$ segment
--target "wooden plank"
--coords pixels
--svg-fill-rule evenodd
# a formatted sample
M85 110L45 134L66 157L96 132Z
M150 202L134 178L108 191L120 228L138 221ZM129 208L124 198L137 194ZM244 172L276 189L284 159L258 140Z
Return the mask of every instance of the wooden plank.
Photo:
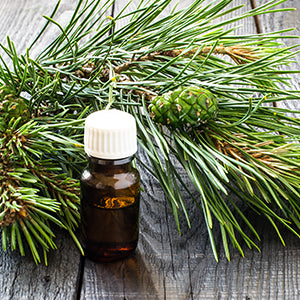
M124 1L116 0L115 7L114 16L117 16L120 11L124 10L125 13L130 13L134 11L138 6L139 0L134 0L128 5L129 1ZM195 0L186 0L180 1L176 0L172 0L171 4L167 7L161 15L163 17L169 14L173 10L175 5L177 6L177 11L192 4ZM229 18L229 16L236 16L241 14L244 12L248 11L251 7L249 3L245 3L245 1L241 0L235 0L233 4L228 5L228 9L236 6L245 5L237 11L219 19L220 21ZM254 33L256 29L253 20L248 19L248 20L243 22L243 26L240 27L235 33L236 35L243 34ZM117 21L116 28L120 28L126 24L130 21L130 16ZM213 1L205 0L200 6L204 7ZM228 28L232 25L228 25L224 28ZM237 23L233 25L239 25Z
M80 269L80 255L76 246L66 232L60 231L55 240L57 246L57 250L52 250L48 256L48 267L42 264L36 265L31 256L29 247L26 250L26 257L21 257L17 251L12 252L8 250L4 253L1 247L0 255L1 257L0 264L0 296L1 300L17 299L20 300L30 299L41 300L47 299L51 300L55 299L58 300L75 299L77 292L77 287L79 279Z
M182 221L182 237L178 235L172 214L160 188L148 172L142 169L142 176L146 192L143 196L141 208L141 237L136 255L126 260L111 264L95 264L86 260L81 299L244 299L248 297L252 299L264 298L285 299L299 299L299 240L289 233L284 234L287 244L284 249L269 226L265 226L263 220L257 220L255 226L262 226L262 254L245 249L245 259L236 252L232 252L233 256L229 264L222 254L218 265L214 260L209 245L208 238L201 213L192 203L188 203L192 226L192 230ZM49 256L49 267L35 266L30 257L21 258L15 253L2 253L2 260L0 266L0 299L71 299L75 297L78 274L79 256L76 248L65 233L58 236L58 250ZM49 15L56 0L29 1L2 0L0 9L3 17L0 21L0 37L3 42L7 33L15 40L18 51L23 51L42 26L41 13ZM66 8L62 10L60 22L66 19L71 13L70 1L61 1ZM253 22L249 21L241 32L253 32ZM218 249L222 247L219 232L214 231ZM286 22L292 22L290 17L286 19L283 14L284 21L274 21L274 26ZM298 1L288 1L289 6L298 6ZM181 177L187 182L186 174L180 169ZM194 187L190 186L191 192L196 194ZM235 5L245 1L234 1ZM187 5L183 0L179 5ZM53 34L58 29L53 26ZM295 85L299 85L295 76ZM296 15L293 22L298 22ZM184 199L189 202L187 194Z
M48 259L48 268L42 264L36 266L27 247L26 252L26 257L21 257L17 251L12 252L9 250L5 253L0 249L1 258L0 263L0 299L4 300L13 299L23 300L28 299L63 299L75 299L77 292L77 288L80 271L80 254L67 232L59 231L56 239L57 249L50 252ZM29 1L7 0L2 0L0 8L1 15L0 22L0 41L5 43L6 35L9 35L14 42L18 51L24 53L26 49L43 26L44 22L42 18L43 13L49 16L57 1L55 0L33 0ZM63 2L57 18L61 21L66 20L72 11L77 1L73 0ZM43 47L48 39L54 36L54 27L43 40L39 47Z
M35 0L29 1L7 0L2 0L0 8L1 13L0 26L0 42L5 45L7 35L14 42L18 53L24 53L27 47L29 47L46 22L42 15L50 16L57 2L56 0ZM56 15L55 20L64 25L72 14L77 2L76 0L71 0L69 1L62 1L59 10ZM50 41L59 33L59 29L55 25L51 25L44 36L41 39L32 52L32 58Z
M166 297L169 299L182 299L190 293L190 288L188 256L189 248L198 251L195 255L198 259L209 258L210 263L216 264L213 259L211 251L207 246L207 235L201 213L198 209L194 210L191 209L191 220L193 225L191 231L182 220L182 238L178 234L174 219L163 193L159 185L147 171L141 169L142 182L146 193L143 193L141 205L140 236L138 250L134 256L119 262L108 264L96 264L86 259L84 273L81 299L163 299ZM180 174L185 181L188 181L184 172L180 169ZM201 237L203 233L204 239L197 240L195 236ZM143 157L141 152L140 156L145 162L147 158ZM192 185L190 190L196 192ZM197 248L194 243L198 243ZM188 206L192 206L191 202Z
M108 264L95 264L87 259L85 263L81 299L193 299L194 295L199 299L205 278L212 282L213 270L217 265L211 250L204 220L200 210L195 208L195 204L189 199L189 195L185 194L186 203L190 216L192 226L191 230L181 217L182 231L182 236L179 236L174 219L162 190L151 174L141 168L142 181L146 192L142 195L140 229L140 239L137 254L133 257L119 262ZM254 21L250 19L245 22L243 27L238 30L237 34L255 33ZM180 176L187 182L192 193L197 197L197 190L190 184L186 174L178 165ZM116 1L114 16L125 6L124 2ZM130 13L138 5L136 0L125 10ZM215 287L213 284L202 299L206 299L210 292L214 294ZM188 5L192 1L179 1L179 8ZM219 232L215 230L214 234L217 241L221 241ZM122 27L128 20L122 19L117 26ZM166 9L165 15L171 11L172 6ZM202 271L199 279L199 269L195 271L197 265ZM243 4L243 1L236 1L235 5ZM242 11L248 10L251 5L247 5ZM241 14L240 10L234 14ZM141 159L146 160L146 156Z
M191 217L192 229L188 228L182 219L182 236L178 235L173 216L164 197L162 190L148 172L142 170L142 178L144 187L147 192L143 194L141 206L141 218L140 239L137 252L133 257L110 264L96 264L86 259L85 264L81 299L206 299L296 299L299 294L300 276L299 272L300 256L300 240L289 232L283 231L286 243L284 248L269 224L265 224L265 220L258 218L253 214L248 218L253 220L253 225L257 228L262 240L260 244L262 253L249 249L244 246L245 258L231 248L232 259L229 263L222 252L221 238L218 230L214 230L217 247L221 252L219 264L215 261L209 244L208 237L202 214L192 203L186 203ZM185 182L189 182L184 172L180 169L180 174ZM196 192L193 186L189 185L191 192L196 196ZM189 201L186 194L185 199Z
M292 28L296 29L293 32L283 33L282 36L287 35L294 35L296 38L286 39L282 39L278 41L282 42L286 46L291 46L300 44L299 43L300 29L299 25L300 21L299 8L300 10L300 2L297 0L287 0L287 1L278 6L278 8L296 8L296 10L277 13L271 17L268 14L260 16L262 27L263 32L268 32L277 31L283 29ZM292 109L296 110L300 110L300 105L299 100L295 101L287 101L278 103L280 107ZM295 70L300 70L300 53L298 53L296 57L291 60L296 61L289 66L284 66L280 69ZM300 90L300 79L299 74L293 74L290 76L292 78L291 82L291 86L296 90ZM267 0L256 0L257 5L262 5L268 2ZM299 50L300 48L298 47L292 50L293 51Z
M223 254L221 238L219 230L214 230L214 235L221 254L219 263L215 262L209 243L207 232L201 211L196 209L186 193L185 199L191 220L192 228L188 228L182 217L182 236L178 235L175 222L167 202L160 187L150 173L141 168L142 179L145 191L142 196L139 245L135 255L122 261L108 264L95 264L86 258L84 272L81 299L210 299L296 299L299 295L299 251L300 241L290 233L284 234L286 241L286 247L282 246L278 238L274 236L274 231L269 225L265 225L265 220L252 216L254 227L261 228L259 232L263 238L261 243L262 253L244 248L246 258L242 258L238 252L231 249L232 257L231 262L227 261ZM253 20L248 19L238 33L243 34L254 33L256 29ZM192 193L196 196L197 192L191 184L182 168L178 167L178 171ZM124 6L124 2L118 0L115 7L117 12ZM138 1L134 1L127 11L133 11ZM243 4L246 1L234 1L234 5ZM180 1L180 6L186 6L188 1ZM243 9L247 11L250 7L250 1ZM118 26L122 26L127 19L119 22ZM141 152L140 157L146 161Z
M262 227L259 232L262 237L261 247L262 253L245 248L245 258L242 258L237 252L233 252L232 258L230 263L223 257L218 264L212 263L207 263L203 264L204 260L195 259L191 260L192 280L198 287L194 289L194 299L298 299L299 291L299 266L300 242L292 234L285 231L284 234L287 244L284 248L279 239L269 232L274 232L270 225L265 225L265 220L259 219L253 222L256 228Z

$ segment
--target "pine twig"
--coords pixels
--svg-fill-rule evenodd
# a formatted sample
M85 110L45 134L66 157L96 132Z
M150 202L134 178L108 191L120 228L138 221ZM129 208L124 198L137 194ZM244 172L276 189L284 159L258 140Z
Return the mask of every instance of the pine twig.
M217 55L228 55L234 62L238 64L242 64L248 61L253 61L259 58L258 56L259 52L257 52L249 47L241 46L237 45L225 47L222 45L216 47L210 46L205 46L201 48L197 47L186 52L184 49L171 50L165 51L159 51L151 52L141 57L124 63L113 68L116 74L120 74L127 71L138 64L140 62L149 61L153 61L157 59L162 59L165 57L172 57L172 58L180 56L187 57L191 57L197 53L199 57L200 56L204 56L212 52L212 54ZM109 72L110 70L106 68L102 71L100 76L103 81L109 81ZM89 78L86 75L85 78Z

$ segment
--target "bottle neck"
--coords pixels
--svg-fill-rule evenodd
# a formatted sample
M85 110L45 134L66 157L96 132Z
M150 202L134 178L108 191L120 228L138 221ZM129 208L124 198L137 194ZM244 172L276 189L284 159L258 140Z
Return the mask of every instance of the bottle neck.
M94 171L109 172L109 173L117 171L119 172L122 171L128 171L132 168L132 164L131 164L134 157L135 156L132 156L120 159L112 159L114 160L96 158L91 156L87 156L90 169Z

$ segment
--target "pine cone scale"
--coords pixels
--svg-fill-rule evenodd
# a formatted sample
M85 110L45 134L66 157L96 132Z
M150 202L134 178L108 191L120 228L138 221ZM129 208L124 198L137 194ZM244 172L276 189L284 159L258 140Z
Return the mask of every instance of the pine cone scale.
M150 113L154 121L163 125L169 125L174 127L183 126L198 126L206 123L206 122L215 118L218 110L218 102L211 92L202 88L194 86L182 87L174 91L166 93L161 96L158 96L154 98L149 106Z

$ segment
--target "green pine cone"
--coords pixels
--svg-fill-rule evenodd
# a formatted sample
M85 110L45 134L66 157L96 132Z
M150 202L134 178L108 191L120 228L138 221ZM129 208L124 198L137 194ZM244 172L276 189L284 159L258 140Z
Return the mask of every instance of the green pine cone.
M191 86L187 87L181 87L175 90L154 98L149 106L150 113L154 121L161 124L176 127L184 125L189 126L195 126L203 124L210 120L214 119L216 117L218 109L218 101L210 91L196 86Z

